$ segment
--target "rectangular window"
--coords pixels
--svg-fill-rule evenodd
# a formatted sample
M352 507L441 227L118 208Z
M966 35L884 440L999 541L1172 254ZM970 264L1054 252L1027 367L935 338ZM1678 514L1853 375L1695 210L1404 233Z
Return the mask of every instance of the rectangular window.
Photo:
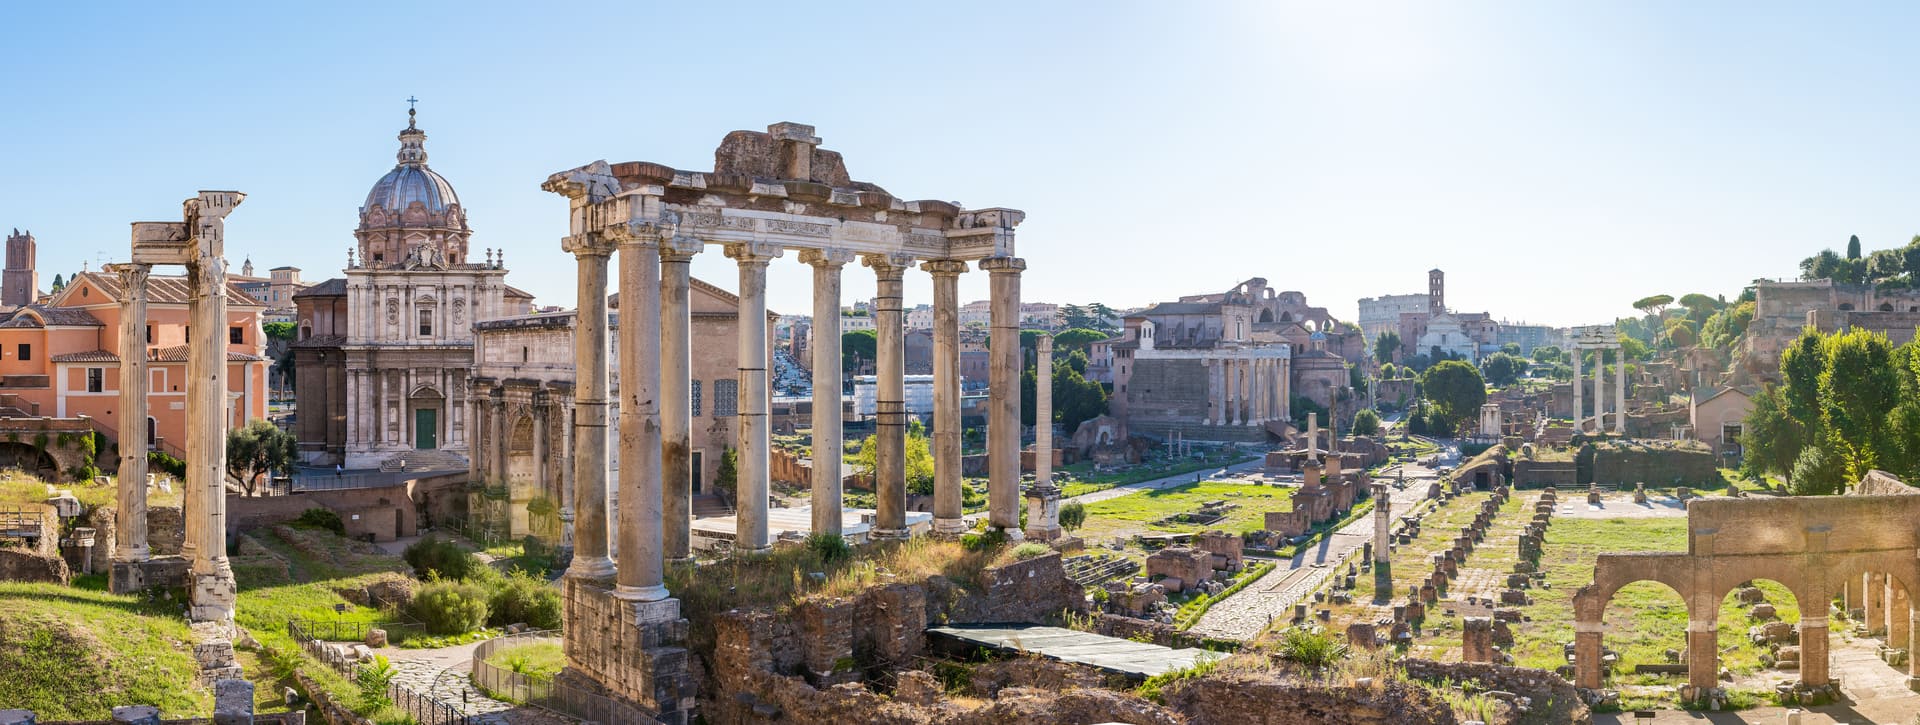
M238 326L231 326L229 330L229 343L236 345L244 344L244 331L242 327Z
M87 368L86 387L86 392L95 393L103 392L104 368Z
M20 343L17 347L17 356L20 361L28 361L32 359L31 344Z
M433 321L431 309L422 309L417 312L418 320L419 335L424 336L431 336L433 333Z
M692 380L690 392L691 416L696 418L702 415L702 381L698 380Z
M714 417L734 417L737 413L737 401L738 381L733 379L719 379L714 381L714 391L713 412Z
M145 327L145 339L147 344L152 344L154 339L153 328L150 324Z

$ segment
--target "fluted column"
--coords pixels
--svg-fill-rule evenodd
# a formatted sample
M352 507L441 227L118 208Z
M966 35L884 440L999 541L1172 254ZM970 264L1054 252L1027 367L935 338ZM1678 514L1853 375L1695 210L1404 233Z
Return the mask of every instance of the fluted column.
M566 576L583 579L607 579L617 572L609 555L608 518L609 433L608 429L609 363L608 308L607 304L608 264L613 247L586 233L566 237L563 248L577 257L577 314L574 334L576 371L573 432L574 454L574 555Z
M1053 338L1051 334L1041 334L1037 340L1036 391L1036 410L1035 477L1036 485L1050 485L1052 478L1052 442L1053 416L1051 395L1052 375L1052 356Z
M1607 397L1605 391L1605 348L1596 349L1596 358L1593 374L1594 396L1594 433L1603 435L1606 431L1606 417Z
M812 415L811 530L817 534L842 534L844 518L843 475L843 389L841 310L841 276L843 267L853 259L853 253L842 250L810 250L800 252L800 261L813 267Z
M980 267L990 273L990 374L991 402L988 437L989 473L989 524L1013 538L1021 538L1019 522L1021 455L1020 379L1022 370L1019 329L1020 275L1027 265L1022 258L996 257L980 261Z
M1620 348L1616 355L1616 374L1614 414L1615 414L1614 432L1624 436L1627 430L1626 383L1626 360L1624 354L1624 348Z
M1572 347L1572 365L1573 369L1571 379L1572 407L1571 418L1574 431L1580 432L1585 430L1585 417L1583 395L1583 389L1584 381L1582 375L1582 370L1584 350L1576 345Z
M1225 409L1221 384L1222 378L1219 360L1214 358L1207 358L1202 360L1205 370L1207 389L1208 410L1203 422L1207 425L1220 425L1223 421L1222 417Z
M146 561L151 556L147 536L147 482L148 460L147 430L149 381L145 336L147 314L147 284L151 268L148 264L118 264L111 269L118 275L125 296L121 304L119 406L118 432L120 456L115 533L114 560L126 562Z
M226 263L223 253L224 217L239 201L238 194L227 192L202 192L196 200L189 201L189 228L196 237L195 259L187 268L192 291L189 303L190 324L202 333L192 337L188 344L187 419L188 489L200 499L196 551L192 561L193 583L190 618L196 621L231 621L237 588L226 553L226 437L228 426Z
M738 491L735 552L751 554L765 552L771 547L769 524L770 454L768 355L766 307L766 273L769 262L782 254L778 245L762 243L735 243L726 245L726 255L737 262L739 271L737 448L738 454L737 483Z
M1254 409L1252 419L1248 424L1256 426L1265 423L1268 413L1268 402L1267 398L1269 393L1266 377L1265 361L1257 358L1250 362L1252 385L1254 393L1253 400Z
M673 237L660 243L660 402L663 502L663 554L668 562L683 562L691 559L690 537L692 468L690 282L690 261L704 246L699 240L686 237Z
M504 386L498 383L490 392L489 411L490 415L492 443L487 450L490 472L486 484L491 485L508 485L507 451L510 444L507 411Z
M904 381L904 330L902 313L903 275L912 258L894 255L863 255L863 264L875 270L877 291L874 301L874 319L876 327L876 469L875 473L876 519L871 535L875 538L904 538L907 534L905 523L905 449L906 419Z
M934 324L933 330L934 404L933 454L934 458L934 530L939 533L958 534L965 530L963 519L962 473L961 386L959 363L958 276L968 270L965 262L953 260L937 260L924 263L921 268L932 275Z

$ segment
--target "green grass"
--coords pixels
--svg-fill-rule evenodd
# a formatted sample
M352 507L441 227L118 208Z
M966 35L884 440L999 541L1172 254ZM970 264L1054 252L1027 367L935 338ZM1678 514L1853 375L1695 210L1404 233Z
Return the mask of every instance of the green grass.
M190 631L176 606L168 602L148 603L144 597L124 596L47 584L0 583L0 672L6 673L0 695L5 707L33 709L43 720L96 720L109 718L112 707L135 703L155 705L167 718L205 716L211 708L210 692L189 686L197 676Z
M1208 471L1250 460L1255 457L1245 455L1230 457L1223 455L1211 455L1199 460L1187 458L1149 462L1129 467L1124 470L1112 472L1096 472L1092 461L1084 461L1056 469L1063 479L1062 488L1064 497L1071 497L1115 487L1200 471Z
M522 674L550 678L558 674L565 665L565 657L561 644L556 641L538 641L508 646L495 651L485 661L504 670Z
M1686 551L1688 526L1684 518L1615 519L1556 519L1549 528L1540 567L1552 588L1530 590L1535 603L1524 610L1533 620L1515 629L1514 658L1519 666L1552 669L1566 663L1561 644L1573 639L1572 595L1580 587L1592 583L1594 562L1599 554L1650 551ZM1610 630L1604 644L1620 653L1620 669L1628 673L1636 663L1665 663L1664 650L1684 648L1687 613L1681 596L1661 584L1641 581L1622 588L1611 598L1605 617Z
M1262 526L1266 511L1290 511L1292 488L1284 487L1208 481L1152 490L1086 504L1089 526L1103 519L1136 523L1156 531L1186 533L1217 529L1234 532ZM1204 502L1226 500L1239 505L1220 521L1207 525L1157 522L1175 514L1196 511Z

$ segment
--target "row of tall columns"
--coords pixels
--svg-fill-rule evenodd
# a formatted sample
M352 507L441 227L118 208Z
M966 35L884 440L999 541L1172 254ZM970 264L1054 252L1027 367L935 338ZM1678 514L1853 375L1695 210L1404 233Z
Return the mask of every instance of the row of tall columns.
M147 317L147 283L152 266L144 264L119 264L111 270L118 275L124 294L121 308L119 357L120 361L118 437L120 454L118 479L114 561L123 562L141 562L150 559L150 548L147 539L147 486L148 454L146 422L149 415L147 390L149 380L144 329Z
M1212 404L1206 423L1212 425L1258 426L1272 420L1285 419L1288 414L1286 368L1279 359L1264 358L1215 358L1206 360L1209 398Z
M921 268L932 275L934 321L933 334L934 402L935 406L933 436L934 477L933 525L935 533L956 534L964 532L961 459L962 435L960 422L961 390L959 367L959 302L957 284L959 275L968 270L965 261L937 260L924 263ZM838 368L837 355L833 364Z

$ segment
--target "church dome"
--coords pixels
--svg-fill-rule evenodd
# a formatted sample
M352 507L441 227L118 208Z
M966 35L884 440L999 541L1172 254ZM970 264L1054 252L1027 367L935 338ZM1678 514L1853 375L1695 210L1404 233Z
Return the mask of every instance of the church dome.
M394 214L404 211L415 202L421 203L429 214L442 214L451 206L457 206L459 201L454 189L446 179L423 164L414 165L402 163L378 180L369 193L363 205L363 211L378 207Z
M408 126L397 135L401 145L396 157L398 164L373 184L359 213L360 221L356 234L360 242L360 256L366 265L379 267L415 264L465 264L469 230L465 210L448 180L428 167L424 142L427 134L416 126L415 112L410 108Z

